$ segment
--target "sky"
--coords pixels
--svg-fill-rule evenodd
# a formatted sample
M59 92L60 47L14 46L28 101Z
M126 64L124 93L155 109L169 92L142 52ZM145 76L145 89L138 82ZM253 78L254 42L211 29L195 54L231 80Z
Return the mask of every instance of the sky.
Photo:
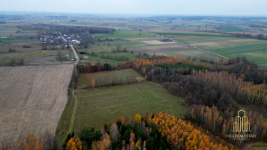
M79 13L102 14L144 14L149 15L154 14L158 15L162 14L167 15L210 15L214 16L218 15L237 16L267 16L267 0L0 0L0 11L28 11L51 12L58 12Z

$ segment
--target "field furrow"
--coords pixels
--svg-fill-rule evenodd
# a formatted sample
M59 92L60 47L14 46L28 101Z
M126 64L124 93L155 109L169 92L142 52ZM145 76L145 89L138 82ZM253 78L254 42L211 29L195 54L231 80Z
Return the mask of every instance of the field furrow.
M55 134L56 127L66 104L68 98L67 91L73 71L73 65L55 65L53 66L34 66L12 67L0 67L0 117L0 140L15 141L27 136L27 134L32 133L39 137L43 136L47 133L51 134Z

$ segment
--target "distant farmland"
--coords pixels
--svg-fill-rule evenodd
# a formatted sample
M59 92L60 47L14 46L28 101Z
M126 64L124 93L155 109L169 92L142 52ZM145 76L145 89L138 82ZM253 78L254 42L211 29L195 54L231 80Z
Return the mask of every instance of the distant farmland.
M246 31L237 27L233 26L221 26L219 27L227 32L246 32Z
M99 38L104 38L108 37L109 39L114 38L119 38L123 39L127 38L125 39L136 38L149 37L153 37L153 34L147 33L148 32L143 32L131 30L127 31L129 30L122 30L114 32L114 34L91 34L94 36L101 37Z
M25 137L30 133L35 134L37 138L47 133L54 134L56 130L57 125L68 99L68 95L67 93L74 65L52 65L50 66L34 66L12 67L0 67L0 134L0 140L12 141L19 140Z

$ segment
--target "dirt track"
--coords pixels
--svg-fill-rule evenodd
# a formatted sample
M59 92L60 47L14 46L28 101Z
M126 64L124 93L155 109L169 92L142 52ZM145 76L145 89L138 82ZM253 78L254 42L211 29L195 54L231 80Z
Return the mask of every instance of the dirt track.
M187 50L191 50L193 49L183 45L167 45L165 46L150 47L136 48L130 48L129 51L133 51L135 53L153 53L162 52L177 51Z
M68 99L67 92L71 77L74 65L70 64L71 65L61 65L39 66L6 67L0 67L0 134L0 140L12 141L19 140L31 133L35 134L37 138L47 133L55 134L57 125Z

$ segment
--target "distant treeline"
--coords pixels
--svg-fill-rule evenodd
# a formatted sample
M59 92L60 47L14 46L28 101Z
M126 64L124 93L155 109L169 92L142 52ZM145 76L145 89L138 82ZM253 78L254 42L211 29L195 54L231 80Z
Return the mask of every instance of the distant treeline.
M107 86L121 85L126 84L135 83L139 81L135 78L137 77L133 75L127 75L126 77L110 76L106 77L102 77L94 79L88 80L87 83L87 88L93 88Z
M111 28L93 27L74 26L70 26L56 25L38 24L37 24L34 24L30 25L22 25L17 27L24 30L44 30L59 31L63 33L61 34L69 34L86 33L86 32L93 33L112 33L117 30Z

